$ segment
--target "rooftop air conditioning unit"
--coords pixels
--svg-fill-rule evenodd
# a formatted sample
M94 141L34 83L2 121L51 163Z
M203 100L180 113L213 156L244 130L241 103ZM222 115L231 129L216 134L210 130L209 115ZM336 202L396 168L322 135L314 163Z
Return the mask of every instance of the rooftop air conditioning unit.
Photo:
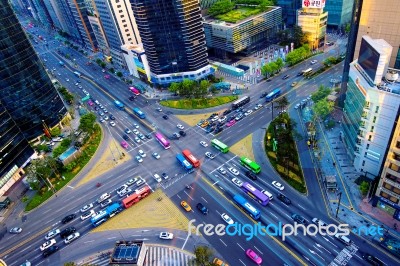
M386 80L390 81L388 82L392 82L396 81L399 77L399 75L397 71L393 70L388 70L388 71L385 76Z

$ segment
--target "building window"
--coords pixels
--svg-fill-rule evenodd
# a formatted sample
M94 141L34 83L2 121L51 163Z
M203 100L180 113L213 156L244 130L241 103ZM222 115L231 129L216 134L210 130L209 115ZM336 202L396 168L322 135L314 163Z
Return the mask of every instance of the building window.
M372 137L373 136L369 135L368 140L369 141L371 141Z
M369 149L370 144L367 144L366 147L366 149Z
M121 13L124 11L122 10L117 11L120 13Z
M126 21L127 20L122 20L122 23L125 23Z
M121 5L117 5L117 8L121 8Z
M373 132L374 130L374 126L371 126L371 128L370 132Z
M379 106L376 106L375 114L376 112L377 114L379 110Z
M376 122L376 118L378 117L374 116L373 121L374 124Z
M399 69L400 67L400 46L397 53L396 60L394 66L394 68Z
M365 160L363 160L362 165L363 167L365 164Z
M121 15L120 18L124 18L124 15Z

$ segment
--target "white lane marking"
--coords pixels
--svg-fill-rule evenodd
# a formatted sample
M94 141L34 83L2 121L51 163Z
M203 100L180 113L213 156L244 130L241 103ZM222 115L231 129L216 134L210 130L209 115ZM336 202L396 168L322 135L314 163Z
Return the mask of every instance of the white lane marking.
M239 243L235 243L244 251L246 250L241 246L240 245Z
M221 239L218 239L224 244L227 248L227 244Z
M207 204L208 202L208 201L202 197L201 197Z

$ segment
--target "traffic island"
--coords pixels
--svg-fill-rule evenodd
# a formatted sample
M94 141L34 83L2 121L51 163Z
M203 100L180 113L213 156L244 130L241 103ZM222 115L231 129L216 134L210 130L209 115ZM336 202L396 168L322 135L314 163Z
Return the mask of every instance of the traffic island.
M278 116L270 123L264 138L264 144L268 159L273 167L280 176L283 179L296 190L302 193L306 193L307 189L306 188L303 173L299 161L299 157L293 134L293 123L288 114L284 113Z
M231 96L218 96L210 98L192 99L167 100L161 101L160 100L160 105L171 108L182 109L190 109L188 110L197 109L202 109L214 107L226 104L236 100L238 96L229 95Z

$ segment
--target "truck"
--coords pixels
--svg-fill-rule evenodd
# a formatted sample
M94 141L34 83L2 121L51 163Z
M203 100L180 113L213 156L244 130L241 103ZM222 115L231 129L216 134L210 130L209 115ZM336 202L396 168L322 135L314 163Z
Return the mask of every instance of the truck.
M124 110L124 104L117 100L114 101L115 106L119 107L118 108L122 110L123 108Z

